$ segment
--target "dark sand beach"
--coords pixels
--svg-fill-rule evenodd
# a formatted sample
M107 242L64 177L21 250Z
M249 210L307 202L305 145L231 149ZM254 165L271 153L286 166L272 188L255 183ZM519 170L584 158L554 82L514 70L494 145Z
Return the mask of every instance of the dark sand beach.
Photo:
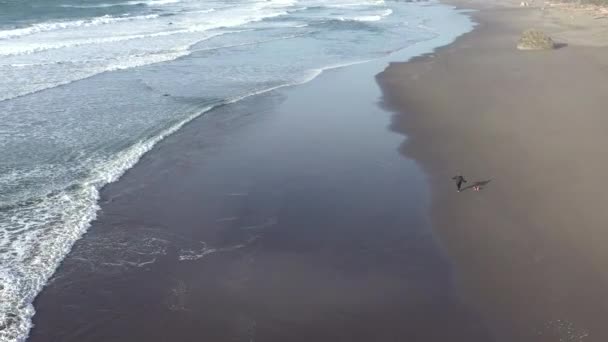
M441 242L454 262L459 284L468 303L473 303L486 320L497 341L542 342L572 341L599 342L608 340L608 277L607 268L608 188L603 180L608 172L607 134L608 49L605 19L596 19L591 12L553 7L520 7L516 1L449 1L457 5L479 10L471 15L480 25L474 31L459 38L454 44L408 63L394 63L378 77L385 94L385 103L396 111L392 128L409 136L401 152L421 163L432 184L432 224ZM529 28L542 28L560 44L560 49L549 51L520 51L515 48L521 32ZM480 191L456 192L450 178L457 173L463 173L471 185L479 181L491 181Z
M424 174L415 162L400 155L397 149L404 137L389 130L391 114L378 105L382 95L373 77L387 65L381 61L329 71L307 84L254 97L220 108L193 122L160 143L118 181L103 188L100 214L86 235L79 241L35 303L37 311L29 341L217 341L491 341L482 319L461 298L454 286L452 268L428 222L429 192Z

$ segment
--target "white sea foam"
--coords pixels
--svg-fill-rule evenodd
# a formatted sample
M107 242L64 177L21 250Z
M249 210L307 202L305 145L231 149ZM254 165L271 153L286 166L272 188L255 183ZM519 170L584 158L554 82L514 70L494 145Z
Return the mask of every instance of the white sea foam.
M88 5L84 4L75 4L77 5L71 4L64 4L58 5L59 7L68 8L79 8L83 9L90 8L108 8L118 6L125 6L125 3L103 3L99 4L92 4Z
M201 248L197 250L185 249L179 251L178 260L181 261L195 261L201 259L210 254L221 252L231 252L245 247L257 240L258 236L254 236L249 239L244 243L225 247L218 247L216 248L208 247L205 242L201 242Z
M190 14L204 14L214 12L217 10L214 8L210 8L208 9L192 11L187 12Z
M385 9L382 13L375 15L358 16L350 17L339 17L338 19L342 21L351 21L370 22L379 21L388 16L392 14L394 12L390 9Z
M349 20L365 22L369 22L378 21L382 19L382 17L378 15L375 15L371 16L360 16L351 18L343 19L344 20Z
M324 7L331 8L345 8L349 9L352 8L365 7L370 6L370 4L365 2L361 2L357 3L353 3L335 4L328 4L324 5Z
M58 41L51 43L21 44L14 44L0 49L0 55L9 56L15 55L30 54L49 50L76 47L87 45L98 45L110 43L124 42L130 40L150 38L161 37L187 33L203 32L209 30L209 27L201 25L185 29L170 30L158 32L143 34L124 35L108 37L92 38Z
M73 72L66 75L60 71L60 79L57 80L49 79L45 82L26 82L26 88L18 88L14 82L12 88L7 87L5 91L0 94L0 101L4 101L31 94L44 90L66 85L78 81L103 73L108 72L129 69L174 60L178 58L186 56L193 52L190 49L192 45L196 44L203 40L210 39L221 35L242 32L242 30L226 31L208 35L203 39L198 40L187 45L164 51L154 51L127 55L121 58L117 58L94 60L86 60L75 62L68 62L62 61L35 63L23 63L9 64L9 67L20 68L18 69L32 68L31 72L35 74L38 70L37 67L47 67L54 64L62 66L68 63L72 64ZM0 86L3 85L3 80L0 80ZM25 80L30 80L33 78L28 78Z
M175 18L175 25L157 14L144 16L126 17L115 17L105 16L93 19L56 23L42 23L24 29L1 31L5 38L12 36L11 43L0 45L0 65L0 70L4 77L0 81L0 101L12 99L44 90L69 84L104 72L127 69L176 59L190 53L189 48L193 45L217 35L235 32L224 29L288 14L283 8L296 2L289 0L282 1L253 3L249 9L230 8L217 15L209 16L215 8L197 9ZM137 19L158 19L139 25L129 22ZM115 22L117 25L107 29L103 25ZM211 29L218 31L210 34ZM176 37L170 40L164 37Z
M173 60L191 54L187 46L177 48L159 53L142 54L127 56L121 59L109 60L108 63L99 63L93 66L89 63L86 67L80 69L63 77L59 80L40 83L29 83L25 89L13 89L0 94L0 101L8 100L36 93L45 90L67 85L102 73L139 67ZM35 63L31 64L10 65L17 68L35 67L49 65L50 63ZM87 61L79 64L86 65Z
M386 5L384 0L369 0L367 1L359 1L355 2L351 1L342 2L338 1L332 2L328 2L322 1L317 4L321 6L327 8L350 9L358 9L364 7L374 7Z
M135 6L139 5L158 6L177 3L182 0L151 0L149 1L131 1L115 3L88 4L80 4L76 5L70 4L66 4L60 5L60 7L69 8L106 8L122 6Z
M257 45L281 40L292 39L305 36L308 34L304 33L302 34L298 34L262 40L248 42L236 44L225 45L216 47L196 49L190 50L191 53L197 52L210 51L240 47L246 46ZM297 25L293 27L298 27Z
M140 5L155 6L159 6L178 3L182 0L150 0L148 1L130 1L123 3L126 5Z
M106 36L90 38L86 38L67 36L52 42L40 41L16 41L0 47L0 56L11 56L37 53L48 50L70 48L86 45L98 45L112 43L123 42L131 40L171 36L182 34L187 34L200 33L219 28L230 28L270 18L286 15L287 11L276 11L257 13L254 10L253 14L246 13L239 16L230 17L226 17L210 22L198 24L192 24L185 27L179 27L173 28L173 25L165 25L161 31L150 32L135 34L116 34L112 36Z
M13 43L0 46L0 56L5 58L33 55L41 55L35 62L26 63L22 59L18 64L9 62L4 66L0 63L0 70L5 76L0 82L0 101L7 100L64 85L105 72L132 68L176 59L188 55L190 46L218 35L240 31L226 31L225 29L287 14L282 8L274 8L278 4L273 4L273 9L266 11L230 11L220 16L207 17L206 22L201 22L199 15L206 16L215 9L196 10L193 18L191 12L175 25L168 25L165 21L150 27L157 31L128 34L114 33L113 35L103 36L104 31L96 32L96 36L84 35L79 31L61 33L61 39L48 40L36 39L15 39ZM70 25L81 30L87 27L111 22L133 20L129 18L103 18L85 23L73 21ZM74 50L80 48L93 47L103 45L102 49L95 50L94 59L80 59L91 52ZM55 54L59 57L44 54L54 50L66 50L71 55ZM120 29L124 32L133 31L132 24ZM270 5L255 4L254 8L260 9ZM20 73L5 68L22 69ZM158 18L158 14L141 18ZM176 39L168 40L163 37L176 36ZM45 29L58 29L54 25ZM218 31L210 34L211 29ZM181 42L182 46L174 46ZM11 77L13 74L21 78Z
M159 17L158 13L149 15L133 16L123 16L117 17L106 15L96 18L70 21L48 22L35 24L31 26L23 28L0 31L0 39L6 39L26 36L38 33L72 28L87 27L110 24L113 23L137 20L155 19Z

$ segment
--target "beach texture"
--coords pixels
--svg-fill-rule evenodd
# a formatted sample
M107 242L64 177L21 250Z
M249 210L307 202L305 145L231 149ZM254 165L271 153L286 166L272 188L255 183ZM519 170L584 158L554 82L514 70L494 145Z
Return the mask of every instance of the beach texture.
M472 16L479 24L476 30L460 38L452 45L407 63L392 64L378 78L385 93L385 104L395 110L393 129L407 134L408 139L402 146L403 153L419 161L428 173L432 184L433 223L441 241L454 261L461 286L469 302L474 302L499 341L608 341L608 329L604 321L608 314L608 250L605 242L608 237L608 188L603 180L608 172L607 134L608 56L606 22L583 10L565 10L560 7L520 7L515 1L449 1L459 7L476 9ZM537 28L549 33L560 49L540 51L521 51L516 48L521 33L530 28ZM450 178L459 172L467 178L469 189L458 194ZM475 192L469 187L483 181L481 191Z

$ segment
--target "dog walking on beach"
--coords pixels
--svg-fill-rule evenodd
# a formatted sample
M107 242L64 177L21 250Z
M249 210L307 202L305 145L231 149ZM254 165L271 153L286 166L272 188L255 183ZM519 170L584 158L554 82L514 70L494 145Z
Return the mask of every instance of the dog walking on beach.
M462 175L459 175L452 177L452 181L453 179L456 183L458 193L459 192L461 191L462 184L467 182L467 181Z

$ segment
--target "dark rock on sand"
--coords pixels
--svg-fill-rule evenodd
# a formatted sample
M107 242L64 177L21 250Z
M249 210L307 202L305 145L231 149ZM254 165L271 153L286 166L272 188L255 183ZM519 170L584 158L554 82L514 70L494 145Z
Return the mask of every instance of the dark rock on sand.
M549 36L543 32L539 30L533 29L529 29L524 32L521 37L518 43L517 48L521 50L547 50L555 48L555 44Z

